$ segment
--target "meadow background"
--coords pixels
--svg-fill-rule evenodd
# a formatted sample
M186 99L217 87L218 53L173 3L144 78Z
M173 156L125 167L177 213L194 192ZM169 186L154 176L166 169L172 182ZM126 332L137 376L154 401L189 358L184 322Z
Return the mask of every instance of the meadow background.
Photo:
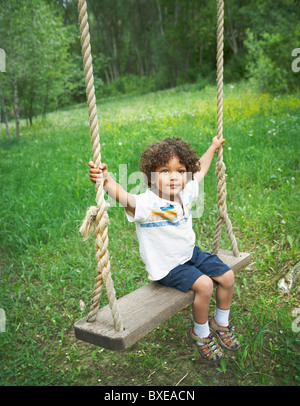
M299 308L297 286L288 294L281 294L276 284L299 258L298 207L298 159L300 119L300 95L274 97L255 93L248 85L226 85L224 107L224 135L226 139L224 157L227 167L228 208L240 250L253 253L253 264L236 276L235 294L232 307L232 316L242 347L234 356L228 356L218 365L212 365L199 358L194 344L189 339L191 308L184 310L128 349L119 353L109 351L75 340L72 324L87 313L93 289L96 265L93 238L83 244L78 230L86 210L95 200L95 190L88 177L88 161L92 158L86 105L82 105L49 114L46 121L38 120L33 127L22 127L23 136L18 142L0 138L1 161L1 308L5 309L7 317L7 330L1 334L1 385L176 385L184 375L183 385L295 385L299 383L299 334L292 330L293 310ZM129 96L99 101L98 105L103 159L114 173L118 174L118 164L128 164L128 174L138 170L139 153L149 143L170 135L179 135L190 142L201 154L208 147L215 132L215 89L210 87L200 91L195 87L189 86L140 96ZM117 298L147 282L147 276L139 256L134 226L128 224L122 208L112 207L109 211L109 249ZM205 204L203 216L193 221L200 248L211 249L217 216L216 180L214 173L215 159L205 181ZM231 248L224 229L221 248ZM101 303L106 305L104 293Z
M0 385L5 386L159 386L174 385L195 386L299 386L299 284L296 280L288 294L278 289L278 282L299 260L299 147L300 113L299 73L291 70L291 50L299 46L299 30L296 16L297 2L285 1L263 2L249 1L239 8L237 0L230 3L231 21L227 9L225 22L228 35L225 48L227 60L224 94L224 158L227 176L227 205L240 251L252 252L253 263L236 275L235 292L231 311L233 325L243 347L235 354L228 354L220 363L211 365L201 358L189 336L192 320L190 307L179 313L125 351L113 352L79 341L74 337L73 324L89 311L96 273L96 263L93 237L84 243L78 231L88 207L95 204L95 189L88 176L88 161L92 159L88 114L81 77L83 72L77 44L67 48L66 37L78 40L78 25L72 19L76 13L75 1L11 0L1 10L0 39L8 40L6 33L19 27L12 35L16 41L4 42L9 63L23 34L23 49L28 58L15 58L0 75L1 104L0 139L0 307L6 314L6 331L0 333ZM148 144L170 136L180 136L191 143L200 155L207 149L216 133L216 89L210 49L215 49L211 31L210 8L205 32L210 48L203 50L204 65L191 64L186 79L183 74L186 59L179 60L168 45L186 37L182 31L185 24L173 24L176 16L183 19L198 7L206 8L203 2L149 1L147 12L158 3L162 13L155 30L162 35L160 22L164 22L164 45L155 37L152 53L141 46L158 60L164 49L166 60L161 59L160 69L141 75L140 68L133 74L125 71L125 60L132 60L132 44L139 45L137 38L129 40L132 27L128 21L122 37L126 44L118 77L105 82L105 71L116 62L108 57L95 73L102 159L119 179L119 164L127 165L128 175L139 170L138 162L142 151ZM109 250L117 298L147 283L147 275L139 255L134 225L127 222L122 207L110 207ZM204 182L205 199L203 217L193 220L198 244L204 250L211 250L218 213L215 158ZM102 2L107 5L102 15L97 7L92 10L91 27L93 38L97 37L96 17L109 22L109 2ZM43 62L27 46L34 38L36 46L50 50ZM60 51L58 60L53 59L56 30L60 30ZM236 28L237 53L231 48L230 23ZM100 61L106 50L97 41L95 61ZM124 4L133 7L133 2L116 2L113 7L124 13ZM224 227L221 248L231 249ZM198 19L191 19L190 32L196 35L192 28L201 26ZM23 31L30 17L35 29ZM255 35L245 34L248 20ZM168 82L170 65L177 74ZM264 20L268 10L269 24L255 24ZM55 69L62 60L72 65L59 64L66 70ZM105 291L100 304L107 304ZM179 4L186 4L180 15ZM41 69L38 77L35 70L38 65ZM5 26L9 20L18 23ZM179 62L177 71L174 60Z

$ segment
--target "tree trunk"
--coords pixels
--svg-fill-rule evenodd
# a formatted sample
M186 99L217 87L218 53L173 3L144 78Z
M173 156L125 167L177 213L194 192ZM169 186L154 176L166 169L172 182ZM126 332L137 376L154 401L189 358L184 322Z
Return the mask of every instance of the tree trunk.
M199 60L200 65L203 61L203 39L201 39L200 42L199 58Z
M101 39L102 44L104 51L105 56L110 55L110 60L108 60L108 64L109 76L107 70L105 70L106 79L108 84L116 80L119 76L118 69L116 68L114 58L115 60L114 49L114 44L112 44L112 36L109 27L105 24L105 20L101 22L99 16L95 2L90 2L91 9L96 23L96 28L98 33L99 39ZM109 20L108 22L107 23L109 24ZM110 75L110 80L109 78Z
M110 81L108 73L106 69L104 69L104 71L106 79L106 83L109 84L110 84Z
M158 11L159 22L160 26L160 31L163 38L164 35L164 29L163 25L162 14L160 5L159 0L156 0L156 3Z
M111 79L111 81L112 83L115 79L113 71L111 61L110 63L110 59L108 62L108 66Z
M142 76L144 76L145 73L143 64L142 59L141 53L137 44L135 44L135 50L138 57L138 63L139 71Z
M189 70L190 56L190 49L187 49L185 55L184 72L184 78L186 81L188 70Z
M11 135L8 121L6 112L4 98L3 100L1 85L0 88L0 104L2 105L3 115L6 126L7 134L8 138L12 139L11 138Z
M118 56L118 52L114 35L109 28L110 27L105 27L105 31L107 35L108 41L108 51L110 55L110 61L109 65L112 81L116 80L120 76L118 66L118 59L117 61Z
M20 133L20 126L19 117L18 100L18 94L17 81L15 77L14 77L13 81L14 91L14 110L16 125L16 133L18 138L20 138L21 134Z
M234 28L232 23L230 10L229 3L228 1L227 4L227 10L229 27L231 36L231 41L228 34L224 29L224 33L227 40L230 46L234 53L235 54L239 53L238 52L238 46L235 35Z
M180 11L180 6L178 0L176 0L175 3L174 19L174 24L175 26L179 23L178 22Z
M30 126L32 126L33 122L33 109L34 95L31 95L30 102L29 111L29 115L28 119L29 117Z

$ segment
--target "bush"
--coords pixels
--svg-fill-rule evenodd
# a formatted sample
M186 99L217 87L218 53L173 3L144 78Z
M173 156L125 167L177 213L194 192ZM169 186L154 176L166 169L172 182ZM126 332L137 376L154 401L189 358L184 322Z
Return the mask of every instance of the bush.
M232 55L228 61L225 60L224 74L224 82L236 82L241 80L245 77L246 69L246 59L242 49L241 49L238 54L236 54Z
M296 44L293 40L292 36L289 38L284 37L278 33L274 34L264 33L259 38L253 34L249 29L247 33L247 38L244 43L248 51L247 62L247 66L246 66L249 76L259 90L263 92L277 93L281 93L290 91L299 90L299 78L292 72L291 65L291 53Z
M209 86L209 80L201 75L200 73L197 78L196 85L197 89L200 90L204 89L207 86Z
M142 76L138 76L130 74L126 75L120 77L113 82L102 87L99 92L101 97L112 97L125 94L132 94L134 93L141 94L153 91L155 87L152 77Z

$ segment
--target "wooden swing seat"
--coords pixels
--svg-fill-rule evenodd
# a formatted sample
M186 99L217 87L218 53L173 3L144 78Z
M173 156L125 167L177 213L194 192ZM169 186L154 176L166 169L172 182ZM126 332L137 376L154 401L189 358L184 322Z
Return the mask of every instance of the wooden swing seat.
M122 316L124 330L119 332L115 332L111 310L108 304L99 310L95 322L86 322L87 317L82 318L74 324L75 335L77 339L111 350L124 350L136 342L161 324L192 303L195 293L191 291L184 293L174 288L166 287L156 282L151 282L119 299L118 302L119 311ZM229 251L223 251L219 250L218 255L234 272L238 272L251 263L251 255L248 253L241 253L236 257Z

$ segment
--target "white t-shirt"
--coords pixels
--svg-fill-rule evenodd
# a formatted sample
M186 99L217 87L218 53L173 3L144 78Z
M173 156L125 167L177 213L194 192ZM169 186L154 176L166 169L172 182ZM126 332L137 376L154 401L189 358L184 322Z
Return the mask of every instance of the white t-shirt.
M184 208L178 203L163 199L158 196L149 189L144 193L135 196L136 202L135 216L133 217L125 210L129 222L135 222L141 257L144 262L149 275L149 279L154 280L158 280L164 277L175 267L191 259L195 242L195 234L192 228L192 202L196 200L198 195L198 183L195 179L188 182L183 190L179 194Z

